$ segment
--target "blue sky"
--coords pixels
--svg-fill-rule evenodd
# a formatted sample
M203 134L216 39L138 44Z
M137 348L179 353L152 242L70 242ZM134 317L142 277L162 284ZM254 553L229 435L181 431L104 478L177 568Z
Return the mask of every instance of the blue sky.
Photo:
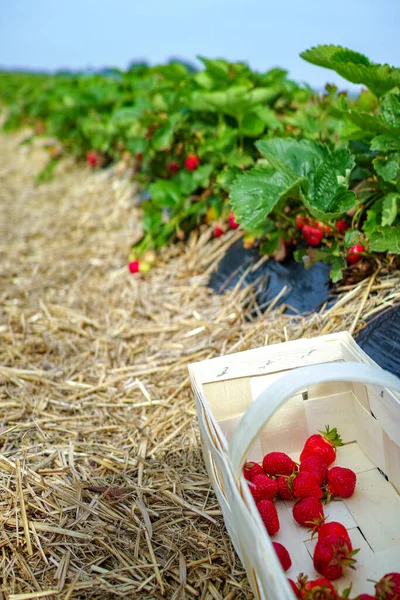
M400 66L399 28L400 24L400 0L147 0L66 0L59 2L52 0L2 0L0 20L0 66L5 67L27 67L36 69L79 68L114 66L125 68L134 58L145 58L152 64L163 62L171 56L177 56L193 61L197 55L247 61L253 69L264 70L277 66L285 67L293 78L321 88L327 80L346 87L347 83L332 72L309 64L298 57L300 51L320 43L331 43L344 45L368 55L372 60Z

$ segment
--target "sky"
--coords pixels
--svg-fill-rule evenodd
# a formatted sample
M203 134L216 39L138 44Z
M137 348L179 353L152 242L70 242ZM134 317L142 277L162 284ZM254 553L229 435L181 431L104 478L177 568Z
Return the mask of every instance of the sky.
M322 88L326 82L337 83L342 89L350 86L341 77L328 70L310 64L298 57L301 51L318 44L339 44L366 54L371 60L400 66L400 0L161 0L15 0L0 0L0 67L42 70L100 68L106 66L126 68L132 60L145 59L151 64L161 63L174 56L196 63L196 56L246 61L254 70L265 71L276 66L287 69L291 78Z

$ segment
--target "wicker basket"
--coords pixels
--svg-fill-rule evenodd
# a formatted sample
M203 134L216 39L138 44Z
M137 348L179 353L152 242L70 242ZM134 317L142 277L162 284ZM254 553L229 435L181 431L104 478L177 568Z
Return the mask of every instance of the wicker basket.
M242 473L242 466L246 460L261 462L264 454L273 450L286 452L297 461L307 436L328 425L338 428L345 445L338 449L336 464L352 468L357 474L357 486L354 495L345 501L332 502L324 508L329 520L338 520L347 527L354 547L359 549L357 569L336 582L341 591L352 582L352 595L372 592L373 584L366 579L378 579L387 572L400 571L400 380L377 365L360 349L348 332L311 339L306 339L269 346L189 365L192 388L196 399L204 458L210 478L221 506L227 529L244 567L256 598L266 600L293 600L294 595L286 579L302 572L312 578L317 577L312 561L314 542L307 530L298 526L292 518L291 502L276 502L281 527L274 540L282 542L289 550L293 565L286 575L280 565Z

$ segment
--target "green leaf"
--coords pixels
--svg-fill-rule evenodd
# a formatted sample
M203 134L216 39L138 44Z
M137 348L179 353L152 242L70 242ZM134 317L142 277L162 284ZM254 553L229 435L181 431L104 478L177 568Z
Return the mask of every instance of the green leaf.
M238 222L250 232L251 232L261 225L266 216L272 211L280 199L297 192L302 181L302 178L295 175L269 168L263 169L254 169L243 174L236 179L231 188L230 201Z
M400 195L397 193L389 193L384 197L382 207L382 226L389 226L393 224L399 215L400 199Z
M173 141L174 135L174 129L169 122L167 125L157 128L152 138L152 145L154 149L160 151L168 149L171 145Z
M395 150L400 150L400 136L391 134L384 134L375 136L372 140L370 147L372 151L381 151L385 152Z
M240 122L239 132L243 135L251 137L259 137L264 132L265 126L264 122L254 113L247 113Z
M316 65L327 68L332 69L331 62L332 56L337 52L341 50L348 50L340 46L332 45L319 45L312 48L301 53L300 52L300 57L309 62Z
M400 93L391 93L386 95L382 102L381 106L383 119L392 127L396 129L400 129Z
M377 173L384 181L389 182L396 180L399 172L399 156L396 152L388 156L384 156L375 158L373 162L375 170Z
M158 207L163 208L172 208L179 204L182 198L180 188L175 182L168 180L159 180L149 186L149 190L153 204Z
M305 176L319 165L328 154L328 149L324 145L314 141L304 140L297 140L289 138L274 138L267 140L260 140L255 144L261 153L275 169L285 170L289 173L294 173L301 177Z
M348 249L357 244L363 244L366 242L365 241L362 235L359 231L351 229L348 229L345 234L344 239L344 249Z
M348 182L350 174L355 164L354 158L350 153L348 149L341 148L329 154L310 179L310 191L308 197L304 198L304 202L313 216L320 219L329 219L338 217L346 212L358 204L358 199L354 192L348 190Z
M374 252L385 252L387 251L394 254L400 254L400 226L392 227L386 226L379 229L380 230L373 234L369 238L369 249Z

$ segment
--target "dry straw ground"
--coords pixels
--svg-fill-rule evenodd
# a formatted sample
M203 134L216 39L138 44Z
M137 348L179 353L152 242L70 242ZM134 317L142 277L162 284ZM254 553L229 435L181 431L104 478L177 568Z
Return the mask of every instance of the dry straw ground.
M39 598L107 600L113 598L226 600L252 598L246 577L227 537L218 505L209 484L201 456L195 409L187 377L187 363L264 344L359 327L367 315L400 298L399 274L384 279L377 276L342 292L341 299L333 308L305 318L284 316L271 305L264 316L254 317L254 292L237 289L219 297L205 287L208 274L236 233L205 245L210 233L192 239L189 245L168 249L148 276L131 276L126 269L126 254L138 226L139 212L135 204L135 190L126 172L104 171L93 173L64 159L53 182L36 187L33 177L48 160L43 145L19 146L25 134L0 137L0 260L0 598L14 600Z

